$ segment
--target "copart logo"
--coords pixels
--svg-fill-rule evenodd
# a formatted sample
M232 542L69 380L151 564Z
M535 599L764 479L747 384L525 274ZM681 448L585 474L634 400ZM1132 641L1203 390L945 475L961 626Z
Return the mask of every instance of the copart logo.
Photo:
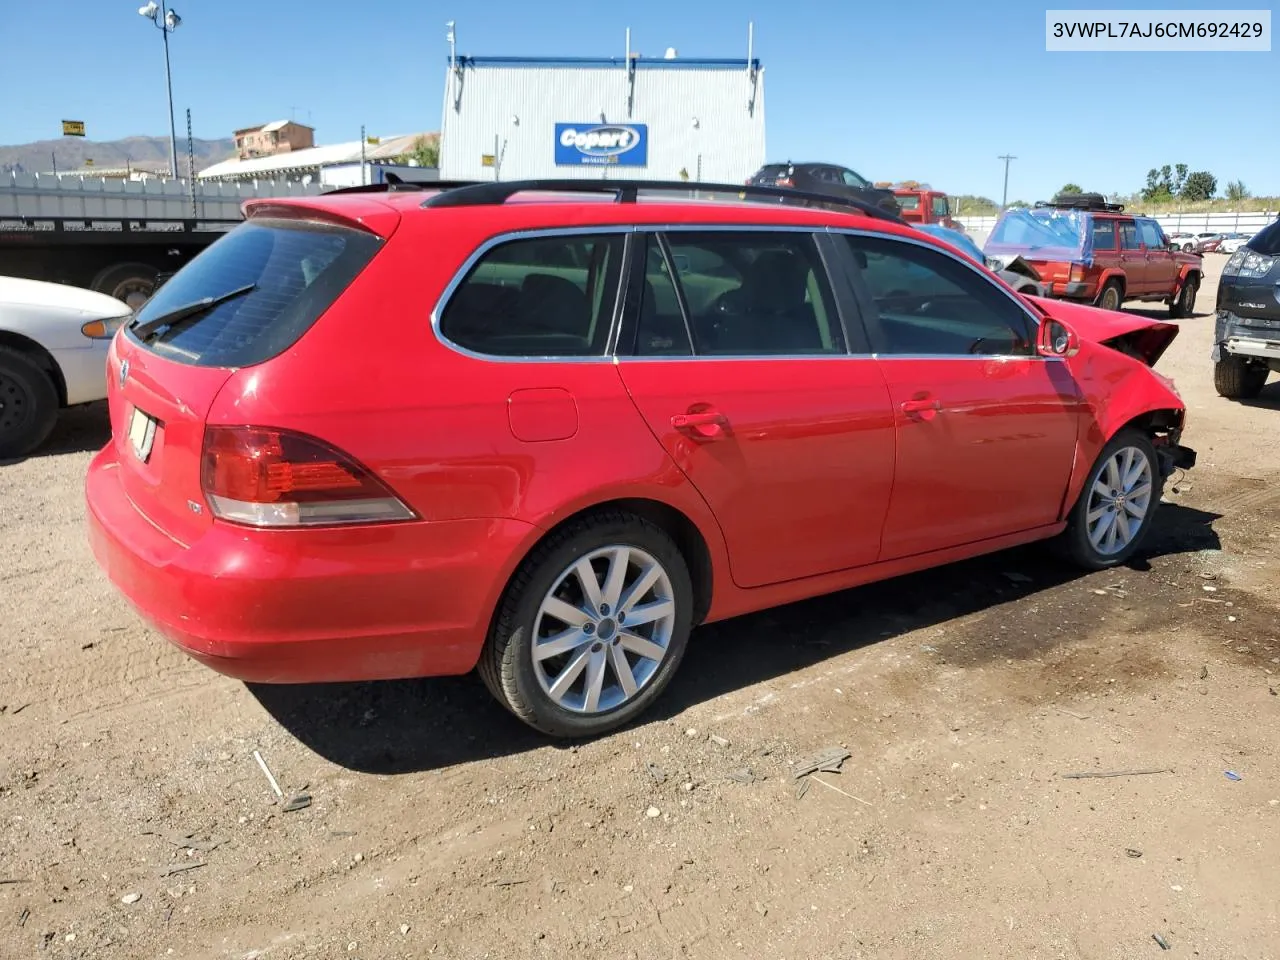
M583 130L569 126L560 133L559 141L561 146L576 149L586 156L599 157L617 156L626 153L640 143L640 135L636 129L626 126L605 125Z

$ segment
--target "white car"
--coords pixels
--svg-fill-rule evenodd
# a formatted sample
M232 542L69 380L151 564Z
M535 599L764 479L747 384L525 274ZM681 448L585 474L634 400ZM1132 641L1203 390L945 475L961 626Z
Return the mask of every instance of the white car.
M103 399L106 395L106 358L112 336L134 315L127 305L105 294L54 283L0 276L0 459L19 457L30 453L47 439L62 408Z
M1218 248L1219 252L1227 254L1234 254L1247 244L1252 237L1252 234L1227 234Z

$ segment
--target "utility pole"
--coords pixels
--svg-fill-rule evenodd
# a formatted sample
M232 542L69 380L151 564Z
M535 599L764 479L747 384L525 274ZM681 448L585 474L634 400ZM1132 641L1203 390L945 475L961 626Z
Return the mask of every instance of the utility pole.
M361 126L361 181L362 185L367 184L366 173L367 169L366 164L366 129L364 125Z
M1001 209L1004 210L1007 206L1009 168L1010 161L1018 158L1011 155L1003 155L996 158L1005 161L1004 184Z
M178 178L178 168L176 138L176 127L174 114L169 47L169 36L182 22L182 18L172 9L167 7L167 1L163 0L158 4L152 0L138 10L139 14L151 20L154 26L161 30L164 43L165 65L171 135L170 140L170 176L174 179Z

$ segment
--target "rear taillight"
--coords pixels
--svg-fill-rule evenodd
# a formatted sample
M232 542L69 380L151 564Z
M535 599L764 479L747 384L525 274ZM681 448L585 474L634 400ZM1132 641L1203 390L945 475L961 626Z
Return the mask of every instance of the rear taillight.
M1072 264L1069 271L1069 282L1083 282L1085 274L1084 266L1080 264Z
M417 516L374 475L350 457L314 437L286 430L245 426L206 426L202 451L201 486L214 515L223 520L258 527L273 528L413 520Z

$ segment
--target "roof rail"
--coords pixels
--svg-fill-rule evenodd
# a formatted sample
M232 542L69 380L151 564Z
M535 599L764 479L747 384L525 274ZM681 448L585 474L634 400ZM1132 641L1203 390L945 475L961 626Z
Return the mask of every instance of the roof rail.
M775 198L782 202L789 200L848 208L873 218L897 222L904 222L896 214L863 200L772 186L677 181L550 179L481 182L470 185L448 185L446 190L424 201L423 207L451 207L500 205L516 194L531 191L582 193L613 193L617 203L634 203L641 191L669 193L731 193L741 198L752 197Z
M452 189L484 183L486 181L462 180L413 181L405 180L396 174L388 172L385 176L387 182L344 187L328 191L323 195L363 193L410 192L438 189Z
M1102 194L1094 193L1059 193L1050 201L1036 201L1035 208L1046 208L1075 209L1093 211L1122 212L1124 208L1123 204L1109 203Z

